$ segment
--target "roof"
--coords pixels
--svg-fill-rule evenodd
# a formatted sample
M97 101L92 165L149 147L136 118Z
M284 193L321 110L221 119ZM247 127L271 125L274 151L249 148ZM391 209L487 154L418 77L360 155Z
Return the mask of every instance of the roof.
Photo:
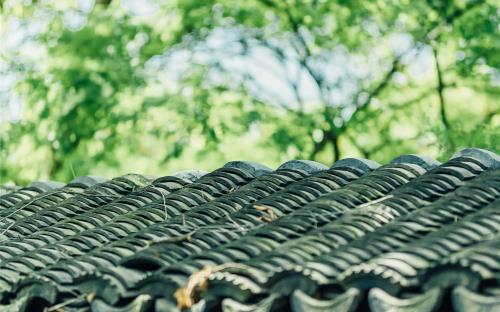
M286 162L275 170L259 164L241 161L231 162L213 172L187 171L158 178L139 175L127 175L108 180L95 177L80 177L65 185L54 182L36 182L26 187L5 189L0 197L0 311L98 311L284 311L388 311L432 311L452 307L457 311L500 311L500 157L493 152L472 148L460 151L444 163L416 155L403 155L384 165L369 160L352 158L340 160L329 167L315 162L299 160Z

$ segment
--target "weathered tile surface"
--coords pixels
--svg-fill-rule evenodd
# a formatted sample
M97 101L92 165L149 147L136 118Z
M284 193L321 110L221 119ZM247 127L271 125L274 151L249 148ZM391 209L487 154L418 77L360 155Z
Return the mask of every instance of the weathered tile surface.
M290 161L273 170L261 164L239 161L231 162L213 172L189 171L159 178L137 175L127 175L107 181L97 177L79 177L65 185L55 182L35 182L26 187L0 188L0 311L248 311L429 311L444 310L467 311L500 311L500 157L495 153L478 149L464 149L443 163L417 155L401 155L385 166L369 160L350 158L341 160L329 167L312 161Z

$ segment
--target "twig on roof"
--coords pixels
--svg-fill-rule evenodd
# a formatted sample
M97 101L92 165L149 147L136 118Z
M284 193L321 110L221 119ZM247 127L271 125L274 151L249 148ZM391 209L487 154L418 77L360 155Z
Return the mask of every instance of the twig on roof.
M237 228L239 229L237 230L243 231L243 232L247 230L242 226L234 221L231 217L232 216L228 215L227 218L228 219L231 221L231 225L232 224Z
M177 236L170 237L165 237L155 238L148 242L148 245L152 245L162 243L176 243L186 241L191 241L192 239L192 235L197 231L195 230L192 231L186 234Z
M54 305L46 309L47 312L64 311L64 309L61 309L75 302L77 302L80 300L84 299L86 297L83 295L79 295L78 297L67 300L59 304Z
M33 203L38 200L40 200L49 196L54 195L54 194L64 192L62 191L55 191L47 194L44 194L40 196L34 198L25 204L0 219L0 223L2 223L8 218L9 218L20 211ZM11 222L8 227L3 230L0 234L0 236L4 235L15 223L16 222Z
M164 210L164 220L166 221L168 218L168 209L166 204L166 200L164 195L161 191L160 193L162 197L163 204Z
M391 198L395 196L391 194L384 196L373 200L362 204L357 207L358 208L362 208L376 204Z
M262 224L252 228L246 228L242 225L238 224L233 220L229 218L233 222L230 224L219 224L207 226L200 227L193 230L183 235L155 238L149 241L147 244L149 246L156 244L165 243L170 243L189 242L193 239L193 235L203 233L204 231L219 232L240 232L245 233L252 229L256 229L262 226Z

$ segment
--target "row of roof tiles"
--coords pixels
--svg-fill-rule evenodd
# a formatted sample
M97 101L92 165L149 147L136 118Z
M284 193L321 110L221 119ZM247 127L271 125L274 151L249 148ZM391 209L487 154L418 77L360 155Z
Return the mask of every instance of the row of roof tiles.
M107 181L94 177L80 177L66 185L54 183L35 183L0 196L0 309L8 311L34 311L43 309L69 311L171 311L179 310L206 311L344 311L363 310L384 311L392 309L430 311L449 304L459 311L500 308L500 288L498 282L500 259L497 254L500 238L500 163L498 154L478 149L465 149L443 164L417 155L404 155L383 166L368 160L349 158L337 162L330 168L312 161L290 161L273 171L262 165L245 162L232 162L210 173L191 171L155 179L139 175L128 175Z

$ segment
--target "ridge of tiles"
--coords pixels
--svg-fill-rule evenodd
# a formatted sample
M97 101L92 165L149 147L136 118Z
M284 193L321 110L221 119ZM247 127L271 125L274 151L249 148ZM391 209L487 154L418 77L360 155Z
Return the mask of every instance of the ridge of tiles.
M35 182L26 187L2 189L0 202L0 311L254 311L433 311L446 308L458 311L499 311L500 306L500 157L496 153L474 148L460 150L444 164L420 155L400 155L384 166L367 159L345 158L328 167L316 162L297 160L286 162L273 171L264 165L243 161L233 161L210 173L193 170L158 178L139 175L127 175L109 180L91 176L76 178L66 185L55 182Z

